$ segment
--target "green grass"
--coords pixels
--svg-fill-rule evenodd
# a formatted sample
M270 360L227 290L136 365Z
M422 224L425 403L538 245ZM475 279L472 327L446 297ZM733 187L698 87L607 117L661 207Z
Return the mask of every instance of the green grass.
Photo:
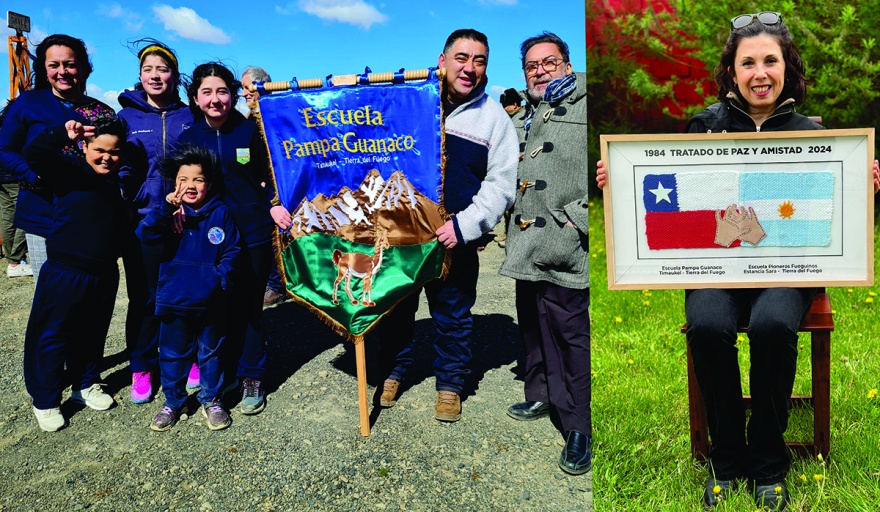
M603 203L594 199L590 211L593 407L595 447L594 482L596 511L702 511L700 499L708 468L695 462L690 455L687 396L685 338L680 332L683 319L683 290L608 291L607 284ZM880 388L880 358L877 354L880 336L880 285L869 288L829 288L836 326L831 339L831 447L829 460L796 459L788 478L792 511L880 511L880 397L869 398L869 390ZM810 394L809 336L801 333L795 394ZM812 438L812 411L794 411L786 437L792 441ZM744 485L718 511L754 511L756 507ZM740 351L744 391L747 387L747 350ZM880 246L875 247L875 275L880 257ZM819 481L813 475L824 475Z

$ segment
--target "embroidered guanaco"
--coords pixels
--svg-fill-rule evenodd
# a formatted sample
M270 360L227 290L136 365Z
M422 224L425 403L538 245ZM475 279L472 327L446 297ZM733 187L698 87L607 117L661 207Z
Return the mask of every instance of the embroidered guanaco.
M334 263L338 268L338 274L334 284L334 289L332 301L334 305L338 305L338 288L341 281L345 279L345 290L353 306L357 305L358 301L351 292L351 276L362 279L362 295L360 303L365 306L375 306L371 295L373 278L379 271L383 258L383 251L390 247L386 231L377 229L376 240L372 257L367 254L355 252L343 253L339 250L334 250L332 257Z

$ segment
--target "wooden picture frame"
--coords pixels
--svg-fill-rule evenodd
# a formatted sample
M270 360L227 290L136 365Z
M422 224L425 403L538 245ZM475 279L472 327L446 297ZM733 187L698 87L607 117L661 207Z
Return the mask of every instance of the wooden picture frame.
M604 197L608 282L609 289L730 288L794 286L872 286L874 243L872 166L874 155L874 129L857 129L743 133L623 135L601 135L601 155L607 174Z

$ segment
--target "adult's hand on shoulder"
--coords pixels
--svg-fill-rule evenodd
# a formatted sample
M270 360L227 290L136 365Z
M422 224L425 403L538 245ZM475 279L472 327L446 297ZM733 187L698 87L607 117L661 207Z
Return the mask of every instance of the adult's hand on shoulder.
M607 175L606 171L604 167L604 163L601 160L597 162L597 174L596 178L597 184L600 189L603 189L607 182Z

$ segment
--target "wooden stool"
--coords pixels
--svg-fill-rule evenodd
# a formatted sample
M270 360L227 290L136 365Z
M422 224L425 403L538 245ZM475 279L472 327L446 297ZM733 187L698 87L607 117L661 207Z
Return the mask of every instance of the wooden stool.
M829 297L822 287L815 297L811 307L799 328L799 332L811 332L812 396L792 396L792 407L812 405L814 412L814 433L812 442L787 442L788 447L801 456L815 456L820 454L827 459L829 449L830 409L830 335L834 328ZM705 405L701 395L693 367L693 363L689 344L687 344L688 392L691 446L692 456L699 460L706 460L709 454L708 425ZM743 396L745 408L750 408L751 396ZM738 325L737 332L747 332L748 325ZM686 334L687 324L680 330Z

